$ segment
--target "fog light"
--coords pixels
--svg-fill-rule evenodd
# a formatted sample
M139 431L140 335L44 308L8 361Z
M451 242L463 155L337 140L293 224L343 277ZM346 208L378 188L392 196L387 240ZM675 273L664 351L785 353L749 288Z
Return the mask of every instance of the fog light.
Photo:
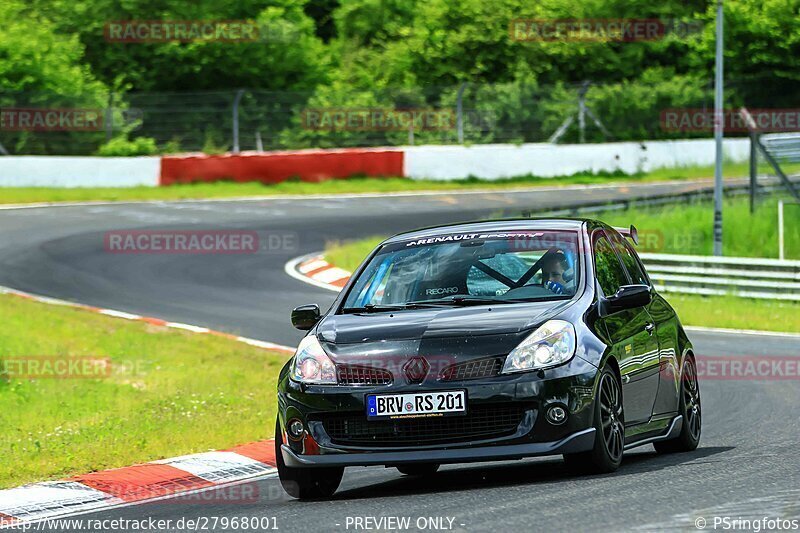
M304 435L304 426L302 422L298 419L294 419L288 422L288 434L291 439L296 440L301 440Z
M561 424L566 420L567 416L567 411L561 406L554 406L549 408L546 415L548 420L553 424L557 425Z

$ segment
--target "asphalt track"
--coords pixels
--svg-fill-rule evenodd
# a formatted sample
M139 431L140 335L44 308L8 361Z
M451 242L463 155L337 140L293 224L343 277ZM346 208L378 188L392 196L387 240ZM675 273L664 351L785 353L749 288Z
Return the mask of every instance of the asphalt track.
M288 259L322 249L327 241L389 234L422 226L496 216L512 216L526 210L570 206L642 195L686 192L702 185L684 183L620 187L455 194L266 199L262 200L119 204L0 210L0 285L72 301L208 327L283 344L295 344L302 335L288 325L289 310L298 304L318 302L324 309L334 294L288 277L282 269ZM649 445L629 452L617 474L594 477L569 475L558 457L501 463L446 466L431 480L404 478L391 468L348 468L340 490L329 502L297 502L284 495L274 477L255 481L260 497L257 503L209 503L189 505L165 501L90 514L82 518L115 519L226 517L274 517L280 530L307 531L387 530L387 523L363 522L357 528L355 518L409 517L412 532L428 518L442 518L444 528L462 531L512 530L656 530L674 528L695 530L695 520L702 516L711 530L714 518L800 518L800 393L799 381L708 380L701 382L704 413L702 446L693 453L659 457ZM129 230L252 230L274 248L254 254L109 254L103 242L108 231ZM792 357L800 354L798 338L690 332L698 353L711 355Z

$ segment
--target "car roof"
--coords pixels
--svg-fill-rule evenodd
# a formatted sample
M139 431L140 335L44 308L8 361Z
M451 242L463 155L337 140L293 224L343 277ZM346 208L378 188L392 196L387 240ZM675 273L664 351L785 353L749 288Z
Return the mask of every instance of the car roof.
M507 219L471 222L434 226L415 230L398 234L388 239L383 243L390 243L408 240L422 239L451 233L504 232L527 230L580 231L585 223L601 224L593 220L577 218L518 218L516 219Z

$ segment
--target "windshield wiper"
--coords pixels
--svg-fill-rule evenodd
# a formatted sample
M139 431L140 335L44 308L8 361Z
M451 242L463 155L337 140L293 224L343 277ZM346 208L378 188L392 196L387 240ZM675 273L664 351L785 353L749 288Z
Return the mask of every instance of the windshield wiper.
M480 305L510 303L515 303L510 300L501 300L490 298L475 296L451 296L445 298L412 302L406 305L415 304L425 304L452 305L459 306Z
M367 304L362 307L351 307L343 308L341 312L348 313L362 313L395 311L411 309L417 309L437 307L436 302L410 302L403 304Z

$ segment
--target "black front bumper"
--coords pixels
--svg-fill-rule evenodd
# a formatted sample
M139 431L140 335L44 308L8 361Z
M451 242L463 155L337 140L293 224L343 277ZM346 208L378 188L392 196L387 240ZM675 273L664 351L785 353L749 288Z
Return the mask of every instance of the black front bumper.
M401 384L379 387L309 386L295 383L283 372L278 387L278 411L279 429L283 436L282 456L288 467L380 465L422 462L451 463L517 459L526 457L580 452L590 450L594 443L594 394L598 368L576 356L570 363L548 370L445 383L429 382L416 385ZM433 421L429 427L439 433L422 435L417 439L417 428L409 428L412 435L404 434L401 427L375 433L366 419L365 396L369 393L398 393L449 389L466 389L468 406L465 426L461 427L454 418L452 427L465 430L464 434L450 433L450 424L445 431ZM509 409L520 414L518 423L506 424L497 433L472 431L467 419L472 414L484 413L481 423L503 420ZM299 440L287 439L287 421L299 419L305 427L305 437ZM546 416L548 409L556 405L566 408L569 417L562 423L551 423ZM349 425L328 425L334 417L349 417ZM488 418L487 411L500 413ZM387 423L375 422L385 428Z
M581 452L591 450L595 439L595 428L588 428L555 442L536 442L524 444L501 445L451 449L438 449L357 453L337 453L321 455L303 455L295 453L288 445L282 445L281 451L285 464L289 467L357 466L390 465L426 462L443 464L521 459L527 457Z

